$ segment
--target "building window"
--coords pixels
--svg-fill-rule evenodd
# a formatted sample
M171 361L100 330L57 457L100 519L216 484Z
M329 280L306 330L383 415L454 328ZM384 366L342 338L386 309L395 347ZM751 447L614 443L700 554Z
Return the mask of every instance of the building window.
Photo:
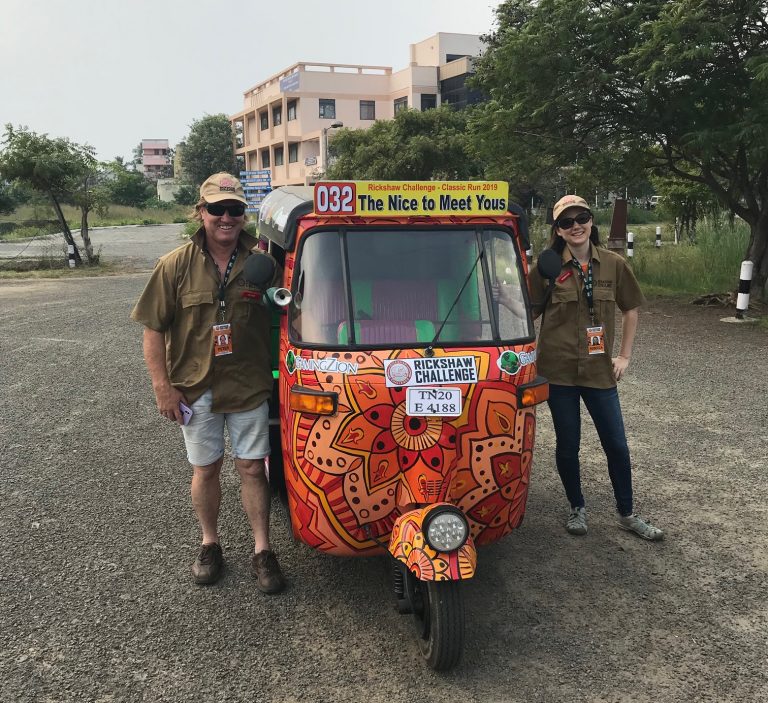
M375 120L375 101L371 100L360 100L360 120Z
M322 119L336 119L335 99L319 99L319 117Z
M279 126L282 122L282 105L277 106L273 107L272 112L273 122L273 126Z
M298 162L299 154L299 143L290 143L288 150L288 159L289 163L294 163Z
M282 146L278 147L275 147L274 152L274 162L275 166L282 166L284 163L284 150Z
M287 120L290 121L297 119L297 100L292 100L287 103Z
M421 111L423 111L436 108L437 105L436 100L436 94L421 94Z
M468 54L446 54L446 63L450 63L451 62L465 57L469 58L471 56Z
M261 166L266 169L270 167L270 153L269 149L265 149L261 151Z
M268 112L264 111L259 113L260 125L260 130L267 130L269 125L268 124Z
M394 101L394 115L398 114L402 110L408 108L408 101L407 96L405 97L399 98Z

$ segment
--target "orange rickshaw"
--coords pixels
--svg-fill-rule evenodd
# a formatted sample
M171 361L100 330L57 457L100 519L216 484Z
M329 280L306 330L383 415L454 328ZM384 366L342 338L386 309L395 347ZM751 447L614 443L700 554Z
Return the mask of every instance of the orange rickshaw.
M464 634L463 581L475 575L477 547L497 541L521 524L526 507L536 423L535 406L549 396L547 380L537 375L535 335L527 284L526 238L504 182L399 182L347 181L274 189L261 203L258 220L260 243L283 266L283 289L269 293L282 306L274 329L275 389L271 410L270 480L286 501L294 538L324 553L346 557L388 555L393 565L395 598L400 612L414 615L420 652L434 670L452 668L462 653ZM497 303L494 286L506 286L507 307Z

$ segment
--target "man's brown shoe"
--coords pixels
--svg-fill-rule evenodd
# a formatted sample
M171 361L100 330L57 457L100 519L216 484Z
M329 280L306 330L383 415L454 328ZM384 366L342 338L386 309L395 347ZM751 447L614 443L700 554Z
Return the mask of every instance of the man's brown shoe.
M213 543L202 545L199 553L192 567L192 572L195 583L201 585L205 585L215 583L219 578L221 574L223 563L223 557L221 548L218 543Z
M275 554L267 549L252 555L250 565L250 570L257 583L257 588L261 591L268 594L273 594L282 590L286 584Z

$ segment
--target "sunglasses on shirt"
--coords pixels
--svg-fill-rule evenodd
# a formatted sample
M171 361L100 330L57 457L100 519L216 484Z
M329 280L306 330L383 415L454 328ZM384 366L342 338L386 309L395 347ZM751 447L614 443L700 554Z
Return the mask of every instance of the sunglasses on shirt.
M222 216L227 212L232 217L240 217L244 215L245 211L245 205L241 203L230 205L226 205L219 203L206 203L205 207L209 214L217 217Z
M583 212L574 217L566 217L557 220L556 224L558 228L565 230L571 229L574 225L574 223L578 223L579 225L583 225L589 222L592 218L592 214L588 212Z

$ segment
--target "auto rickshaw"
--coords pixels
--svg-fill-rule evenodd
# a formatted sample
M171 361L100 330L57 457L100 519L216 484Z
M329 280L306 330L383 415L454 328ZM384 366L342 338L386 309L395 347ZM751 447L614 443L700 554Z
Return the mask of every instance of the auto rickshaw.
M284 290L270 293L283 307L275 332L276 388L271 411L270 480L286 499L294 538L317 550L344 557L389 554L393 564L394 590L399 611L414 615L420 649L429 666L440 671L454 666L462 653L464 633L462 582L475 574L478 547L499 540L521 524L526 506L536 423L535 406L548 398L548 382L536 373L536 343L527 284L526 242L521 235L520 218L511 212L506 182L382 182L320 182L313 187L283 187L268 194L261 204L258 220L260 243L282 265ZM516 304L510 308L497 304L494 286L506 286Z

